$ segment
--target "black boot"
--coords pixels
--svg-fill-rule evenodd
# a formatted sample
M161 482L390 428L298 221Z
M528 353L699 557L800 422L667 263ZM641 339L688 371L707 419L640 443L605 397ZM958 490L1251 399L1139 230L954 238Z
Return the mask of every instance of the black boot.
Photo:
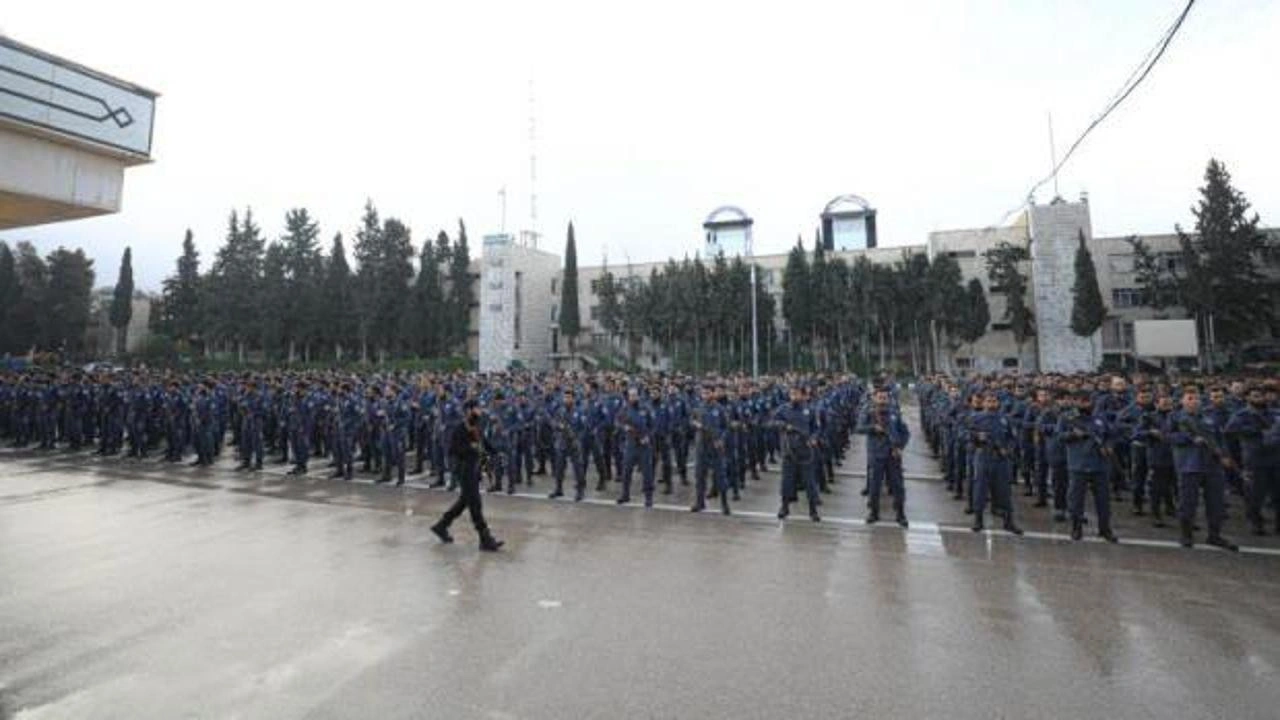
M450 544L453 542L453 538L448 531L447 527L439 523L430 526L431 531L443 544Z
M777 513L778 520L783 520L789 516L789 504L783 503Z
M1212 546L1231 552L1239 552L1239 547L1222 536L1219 529L1211 529L1211 530L1206 540L1206 544Z
M1078 520L1073 520L1072 522L1070 536L1073 541L1080 541L1083 537L1083 524Z
M872 525L879 521L879 515L878 510L872 509L869 513L865 521L867 525Z
M980 512L973 512L974 520L971 529L974 532L980 532L984 530L983 514Z
M1185 548L1192 548L1194 545L1194 540L1191 521L1181 520L1179 524L1180 528L1180 545Z
M1117 537L1112 529L1108 527L1109 528L1100 529L1099 533L1099 537L1109 543L1114 544L1119 542Z
M1005 531L1017 536L1021 536L1025 533L1014 521L1011 516L1006 516L1006 518L1003 522L1003 528Z
M498 551L505 543L495 538L486 530L481 536L479 543L479 548L481 551L492 552Z

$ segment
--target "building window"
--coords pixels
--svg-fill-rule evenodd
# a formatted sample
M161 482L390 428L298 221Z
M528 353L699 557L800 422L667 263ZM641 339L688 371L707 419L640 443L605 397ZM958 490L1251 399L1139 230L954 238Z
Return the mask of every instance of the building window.
M1014 357L1007 357L1002 360L1002 366L1007 369L1011 368L1015 369L1019 367L1020 363L1018 358Z
M965 357L956 357L955 360L956 367L960 369L970 369L973 364L971 358Z
M592 294L597 295L599 294L600 286L601 279L597 278L590 281L590 289Z
M994 285L989 288L988 292L992 295L1001 294L1005 294L1008 292L1008 288L1004 286L994 286Z
M1011 324L1007 322L997 322L991 324L991 331L1006 331L1011 330Z
M553 304L551 308L551 323L554 324L558 321L558 306Z
M551 295L557 295L558 278L551 278Z
M976 250L964 250L962 251L949 251L945 254L951 258L960 259L971 259L976 257Z
M590 320L595 321L599 320L599 312L600 308L597 304L589 307L589 316Z
M1112 318L1105 321L1101 329L1103 351L1122 351L1133 350L1133 322L1122 320L1118 318Z
M604 345L607 341L607 335L603 333L592 333L590 337L592 345L600 346Z
M1181 275L1185 269L1184 259L1181 253L1172 252L1160 253L1159 261L1163 264L1166 271L1175 275Z
M1112 291L1112 308L1119 309L1138 307L1142 304L1142 290L1134 288L1114 288Z

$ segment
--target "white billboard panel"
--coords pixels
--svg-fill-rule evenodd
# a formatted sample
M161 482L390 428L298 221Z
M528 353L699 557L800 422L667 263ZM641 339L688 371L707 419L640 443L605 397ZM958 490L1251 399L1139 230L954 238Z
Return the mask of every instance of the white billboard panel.
M1198 346L1195 320L1139 320L1134 322L1134 343L1135 353L1141 357L1194 357L1198 355Z

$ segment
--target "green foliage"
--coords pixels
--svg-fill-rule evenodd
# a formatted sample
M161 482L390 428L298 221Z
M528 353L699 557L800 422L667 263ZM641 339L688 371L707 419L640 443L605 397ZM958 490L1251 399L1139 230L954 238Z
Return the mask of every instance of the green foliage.
M181 341L189 341L194 337L203 333L202 280L200 273L199 253L195 249L192 232L189 228L185 234L182 246L182 253L177 261L175 274L163 280L161 301L158 308L153 308L152 319L152 329Z
M1073 303L1071 318L1071 330L1077 335L1083 337L1092 336L1102 325L1106 318L1107 312L1100 290L1096 272L1096 268L1082 231L1080 231L1078 248L1075 259L1075 281L1072 289Z
M73 251L60 247L47 256L48 282L41 322L41 344L44 348L57 351L65 357L73 358L82 356L85 345L85 337L90 315L92 291L95 277L91 261L80 248Z
M984 336L990 323L990 311L984 288L979 279L973 277L968 284L965 296L965 302L960 314L961 318L958 339L965 343L971 344L976 342Z
M1250 205L1243 193L1232 186L1230 176L1224 165L1212 158L1206 169L1198 203L1192 210L1196 220L1194 237L1177 228L1186 273L1178 282L1182 304L1202 322L1211 316L1216 342L1226 345L1235 345L1257 336L1259 328L1269 326L1275 319L1274 288L1262 273L1262 264L1268 252L1266 237L1259 229L1259 216L1250 212Z
M1142 289L1141 300L1142 304L1157 310L1180 304L1177 279L1169 269L1168 264L1157 254L1138 236L1132 236L1126 239L1131 247L1133 254L1135 284Z
M451 350L465 351L470 324L469 320L471 308L476 302L475 279L471 276L468 240L464 222L459 218L459 233L447 256L447 271L448 289L446 299L446 347Z
M1020 264L1029 260L1030 256L1026 247L1002 241L997 245L983 253L986 263L988 280L993 288L999 288L1006 296L1006 307L1003 320L1009 324L1016 344L1020 349L1029 337L1035 334L1034 313L1027 302L1028 277L1021 269Z
M20 351L21 345L15 335L12 314L21 293L18 277L15 257L7 244L0 240L0 355Z
M120 331L125 331L132 317L132 304L134 289L133 277L131 263L131 248L125 247L109 311L110 325ZM117 352L122 352L126 349L122 346L117 348Z
M560 334L568 340L572 352L577 337L581 331L579 303L578 276L574 227L571 221L568 227L565 252L563 277L561 283L561 302L558 320Z

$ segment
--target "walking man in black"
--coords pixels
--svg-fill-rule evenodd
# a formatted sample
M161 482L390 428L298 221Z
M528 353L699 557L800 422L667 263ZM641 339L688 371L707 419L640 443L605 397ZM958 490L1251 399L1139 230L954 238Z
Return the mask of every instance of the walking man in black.
M464 422L451 428L446 446L454 461L454 475L460 489L459 497L430 530L444 543L452 543L453 539L448 530L450 525L465 510L469 511L472 522L479 536L479 550L492 552L500 549L504 543L494 538L490 532L483 516L480 487L481 475L479 466L481 457L489 452L479 424L480 410L475 400L468 400L464 407Z

